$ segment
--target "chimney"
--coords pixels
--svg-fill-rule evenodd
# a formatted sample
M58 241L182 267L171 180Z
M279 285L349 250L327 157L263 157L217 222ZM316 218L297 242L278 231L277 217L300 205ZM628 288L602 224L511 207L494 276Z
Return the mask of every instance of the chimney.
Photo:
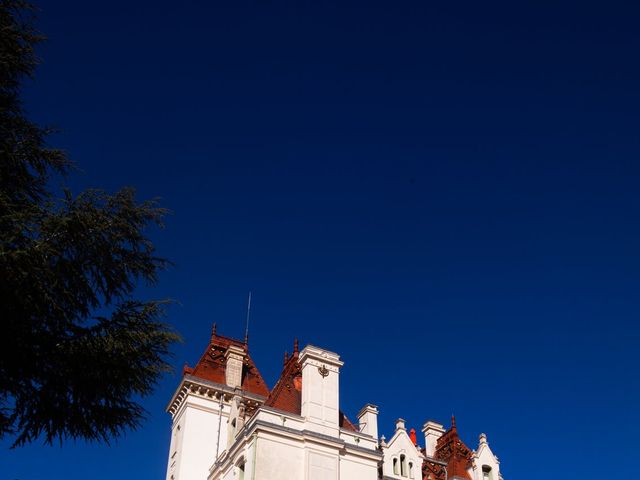
M245 353L244 349L235 345L230 345L225 352L225 362L226 366L225 371L225 381L227 385L233 388L240 388L242 381L242 370Z
M343 364L337 354L314 346L309 345L300 352L299 360L302 371L302 391L301 414L307 421L325 427L320 429L321 433L334 434L339 427L339 369Z
M401 430L405 430L406 432L405 421L405 420L401 418L400 418L396 420L396 424L395 425L396 431Z
M428 457L434 457L437 441L445 432L444 426L436 422L430 420L425 423L422 430L425 436L425 452Z
M377 420L378 410L376 406L370 404L366 404L357 415L359 423L359 428L360 432L366 434L371 435L377 442L378 436L378 429Z

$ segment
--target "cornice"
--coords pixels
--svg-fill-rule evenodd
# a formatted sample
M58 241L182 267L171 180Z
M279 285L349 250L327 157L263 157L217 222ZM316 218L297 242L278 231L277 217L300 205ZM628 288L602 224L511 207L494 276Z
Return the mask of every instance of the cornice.
M180 408L187 396L192 395L211 400L222 400L227 403L235 396L239 396L250 406L255 408L263 404L266 399L266 397L245 391L240 388L234 388L218 383L206 380L187 374L182 379L179 385L166 408L167 412L174 416Z
M348 444L342 439L323 434L305 429L301 430L283 426L262 420L257 419L255 415L238 435L233 443L221 456L214 464L210 470L210 472L217 470L221 471L228 467L228 463L234 460L235 455L243 443L247 441L255 434L262 432L274 433L304 442L312 442L335 448L342 451L379 461L383 459L383 453L376 449L369 449L354 445ZM346 431L350 434L354 432Z

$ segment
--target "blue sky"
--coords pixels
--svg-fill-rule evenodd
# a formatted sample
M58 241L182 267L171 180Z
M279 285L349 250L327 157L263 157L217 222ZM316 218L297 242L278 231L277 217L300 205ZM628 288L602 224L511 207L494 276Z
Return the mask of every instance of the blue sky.
M640 421L639 343L640 279L640 86L638 4L631 2L269 2L112 2L40 1L40 29L50 37L40 50L43 64L25 90L25 102L33 118L61 129L51 142L66 149L81 169L67 180L73 189L137 187L140 199L159 197L172 212L163 231L152 233L160 253L176 263L153 289L141 288L141 297L177 299L167 318L184 336L173 357L178 371L185 361L193 365L205 347L213 320L222 334L242 337L247 291L253 290L251 352L268 384L273 385L295 337L342 354L341 404L351 418L366 401L380 406L380 430L389 437L398 416L418 430L428 418L447 423L454 412L462 438L472 449L485 431L507 479L531 480L563 474L582 479L635 475ZM108 447L77 442L48 448L39 444L1 453L4 479L158 479L165 473L170 421L164 410L179 378L165 377L154 396L143 400L150 417L144 427Z

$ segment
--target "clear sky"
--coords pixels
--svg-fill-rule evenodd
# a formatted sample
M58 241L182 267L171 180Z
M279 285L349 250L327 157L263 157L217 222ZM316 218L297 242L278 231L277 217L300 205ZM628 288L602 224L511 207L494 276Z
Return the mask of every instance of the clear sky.
M177 299L167 318L185 336L173 359L178 371L185 361L193 365L205 348L213 320L223 335L243 336L247 292L253 290L250 352L271 387L295 338L339 352L345 363L341 378L341 407L352 419L366 401L380 406L380 430L389 437L398 416L418 430L428 418L447 424L453 412L463 439L473 449L479 433L486 432L507 480L632 478L637 476L640 418L639 348L640 276L640 4L636 2L288 2L48 1L41 1L40 28L50 39L40 50L44 62L24 96L33 119L62 128L51 142L66 149L82 170L68 179L72 188L137 186L141 199L158 196L172 212L164 231L153 234L160 253L175 262L156 288L139 291L145 297ZM34 446L0 453L3 479L155 480L165 476L170 420L164 409L179 379L166 377L153 397L144 400L150 418L143 428L108 447L69 443L61 447Z

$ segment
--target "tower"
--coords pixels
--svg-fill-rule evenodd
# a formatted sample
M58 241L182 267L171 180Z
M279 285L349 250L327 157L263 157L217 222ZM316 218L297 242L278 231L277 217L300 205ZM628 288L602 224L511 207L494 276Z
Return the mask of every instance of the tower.
M269 394L269 390L249 354L247 344L231 338L218 335L214 323L210 341L202 356L194 368L184 367L181 381L167 408L172 417L172 430L166 480L202 480L207 478L209 469L219 454L233 441L238 430L242 428L245 420L259 406L263 404Z

